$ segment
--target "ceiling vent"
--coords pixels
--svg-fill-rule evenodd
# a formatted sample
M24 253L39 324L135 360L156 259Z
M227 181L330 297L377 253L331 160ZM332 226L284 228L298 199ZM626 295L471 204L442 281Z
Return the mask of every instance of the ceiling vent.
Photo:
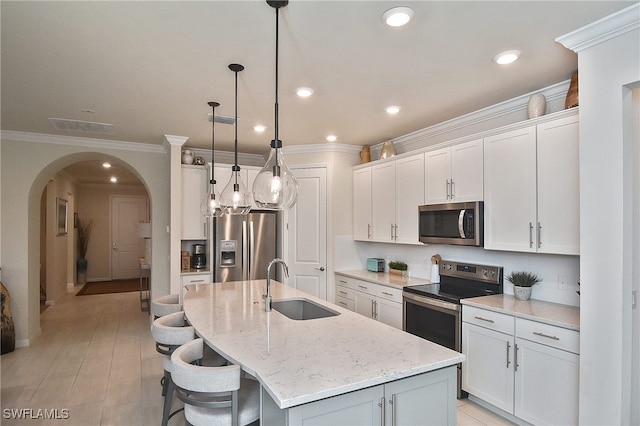
M236 119L232 116L215 115L214 119L216 123L227 124L234 124ZM207 116L207 121L210 122L212 121L212 115L210 112Z
M115 129L114 125L106 123L100 123L76 120L53 118L48 118L49 121L55 129L63 131L75 131L105 134L115 134Z

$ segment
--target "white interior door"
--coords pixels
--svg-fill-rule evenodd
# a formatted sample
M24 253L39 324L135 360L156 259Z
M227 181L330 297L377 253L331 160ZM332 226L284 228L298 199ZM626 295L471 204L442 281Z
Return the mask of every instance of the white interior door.
M327 246L327 201L326 168L293 169L292 171L298 182L298 197L296 205L289 211L286 220L286 226L288 246L287 250L288 254L287 259L289 271L288 285L326 300L327 296L327 273L326 268Z
M125 279L139 277L140 267L139 258L144 256L144 243L143 239L138 237L137 228L137 223L148 221L148 201L147 197L113 197L111 201L111 243L112 247L111 266L111 271L112 279Z

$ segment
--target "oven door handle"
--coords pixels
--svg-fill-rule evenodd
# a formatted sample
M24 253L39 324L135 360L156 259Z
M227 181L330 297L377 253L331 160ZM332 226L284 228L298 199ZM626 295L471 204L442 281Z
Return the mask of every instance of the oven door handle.
M453 303L423 296L416 295L411 293L404 292L402 297L423 306L430 306L446 310L458 312L460 311L460 305Z
M459 214L458 223L458 228L460 236L460 238L465 239L466 237L464 229L464 218L466 213L466 209L461 209Z

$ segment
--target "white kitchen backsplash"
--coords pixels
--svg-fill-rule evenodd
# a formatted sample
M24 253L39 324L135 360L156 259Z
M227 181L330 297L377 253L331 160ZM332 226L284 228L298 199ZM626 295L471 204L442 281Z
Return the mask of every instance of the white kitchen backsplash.
M407 263L410 276L429 279L431 275L431 256L437 253L441 255L443 259L500 266L504 267L505 276L513 271L525 270L536 274L543 280L532 288L532 298L557 303L579 306L580 300L577 294L579 273L579 256L571 256L523 253L486 250L482 248L433 244L416 246L396 244L374 243L353 241L352 236L338 236L335 241L335 270L358 269L366 269L366 259L373 257L384 258L387 264L390 260L401 260ZM513 294L513 285L505 280L504 285L504 293ZM560 289L559 280L566 281L566 289Z

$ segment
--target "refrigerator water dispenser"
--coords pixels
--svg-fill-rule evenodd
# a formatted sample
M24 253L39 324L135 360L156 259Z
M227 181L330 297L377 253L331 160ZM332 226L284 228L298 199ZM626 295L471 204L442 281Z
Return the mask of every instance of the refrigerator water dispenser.
M237 240L220 240L220 267L236 267L236 256Z

